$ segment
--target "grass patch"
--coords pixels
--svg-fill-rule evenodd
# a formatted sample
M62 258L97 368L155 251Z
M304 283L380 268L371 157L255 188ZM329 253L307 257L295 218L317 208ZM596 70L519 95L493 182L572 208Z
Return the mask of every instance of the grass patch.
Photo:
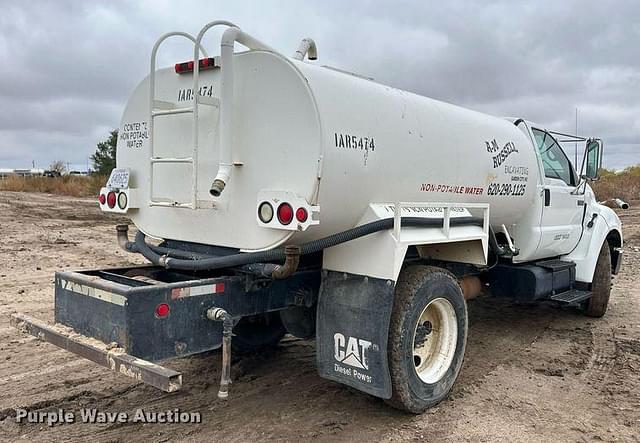
M98 195L100 188L104 186L107 181L108 177L99 175L83 176L77 176L73 175L58 177L23 177L12 175L0 180L0 190L6 191L25 192L36 192L70 196L77 197L94 197Z
M23 192L37 192L80 197L94 197L98 195L100 188L104 186L109 177L100 175L85 176L41 177L30 177L10 176L0 181L0 190ZM625 168L622 172L616 172L604 169L601 172L601 178L597 181L590 183L599 201L607 200L613 198L620 198L628 202L640 200L640 165Z
M629 167L620 172L609 171L605 169L601 171L601 178L597 181L590 183L599 201L607 200L613 198L619 198L628 202L640 200L640 165L635 166Z

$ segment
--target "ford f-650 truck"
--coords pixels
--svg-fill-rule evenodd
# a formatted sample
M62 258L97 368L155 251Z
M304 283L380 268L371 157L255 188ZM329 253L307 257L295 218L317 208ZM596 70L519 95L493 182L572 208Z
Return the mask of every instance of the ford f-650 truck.
M318 64L316 44L307 38L290 58L224 20L207 24L196 37L178 31L163 35L152 49L149 75L134 89L124 111L117 144L117 166L98 198L102 211L127 215L138 230L131 240L126 225L117 227L117 239L125 250L145 256L149 265L57 273L55 277L55 326L21 314L14 314L13 323L23 330L126 375L170 392L181 388L181 374L156 363L222 347L220 398L229 394L231 352L249 352L278 343L285 333L315 340L319 375L381 398L398 408L418 414L446 397L462 366L467 336L467 301L485 291L524 302L545 302L575 306L589 316L601 317L607 309L612 275L618 271L622 257L621 222L612 210L597 203L588 181L597 179L602 157L602 140L555 132L521 118L498 118L379 84L364 77ZM158 47L169 37L189 38L194 44L193 56L170 67L156 68ZM225 27L218 53L210 56L202 45L203 35L215 25ZM580 174L574 168L560 146L567 141L586 145Z

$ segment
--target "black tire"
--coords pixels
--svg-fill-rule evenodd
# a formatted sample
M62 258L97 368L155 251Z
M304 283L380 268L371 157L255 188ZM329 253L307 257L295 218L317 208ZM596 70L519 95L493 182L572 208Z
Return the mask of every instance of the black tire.
M585 308L585 315L592 317L602 317L607 311L611 288L611 256L609 246L606 240L600 250L594 273L592 284L592 296L587 302Z
M277 346L281 339L285 335L286 331L280 319L278 312L270 312L270 313L248 317L244 317L233 327L232 350L234 353L245 354L253 353L262 349Z
M412 413L419 414L446 398L454 383L462 366L466 343L468 325L466 303L456 277L444 269L426 266L409 266L402 271L396 285L394 302L389 331L388 355L392 386L392 397L386 402L396 408ZM418 321L427 307L434 299L436 304L448 306L445 311L455 315L455 320L450 316L450 324L456 324L456 333L449 341L451 346L455 341L455 350L449 364L443 364L438 372L447 371L430 383L425 381L417 374L416 365L421 361L418 355L414 363L414 333L419 337ZM421 324L422 332L422 346L426 345L430 333L437 330L429 321ZM429 328L425 335L425 327ZM432 336L433 340L439 336Z

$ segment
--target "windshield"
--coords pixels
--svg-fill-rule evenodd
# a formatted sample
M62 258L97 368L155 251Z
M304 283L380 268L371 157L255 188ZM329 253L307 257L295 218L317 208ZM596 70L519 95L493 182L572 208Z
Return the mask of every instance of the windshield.
M575 173L571 164L566 155L552 135L545 131L532 129L542 161L546 177L551 178L563 180L568 186L575 186Z

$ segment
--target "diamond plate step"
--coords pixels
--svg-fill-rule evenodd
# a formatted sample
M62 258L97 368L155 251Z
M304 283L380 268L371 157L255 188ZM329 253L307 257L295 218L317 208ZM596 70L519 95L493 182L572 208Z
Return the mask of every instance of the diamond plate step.
M575 289L571 289L571 290L550 296L550 300L569 305L572 304L576 304L588 299L592 296L592 292Z

